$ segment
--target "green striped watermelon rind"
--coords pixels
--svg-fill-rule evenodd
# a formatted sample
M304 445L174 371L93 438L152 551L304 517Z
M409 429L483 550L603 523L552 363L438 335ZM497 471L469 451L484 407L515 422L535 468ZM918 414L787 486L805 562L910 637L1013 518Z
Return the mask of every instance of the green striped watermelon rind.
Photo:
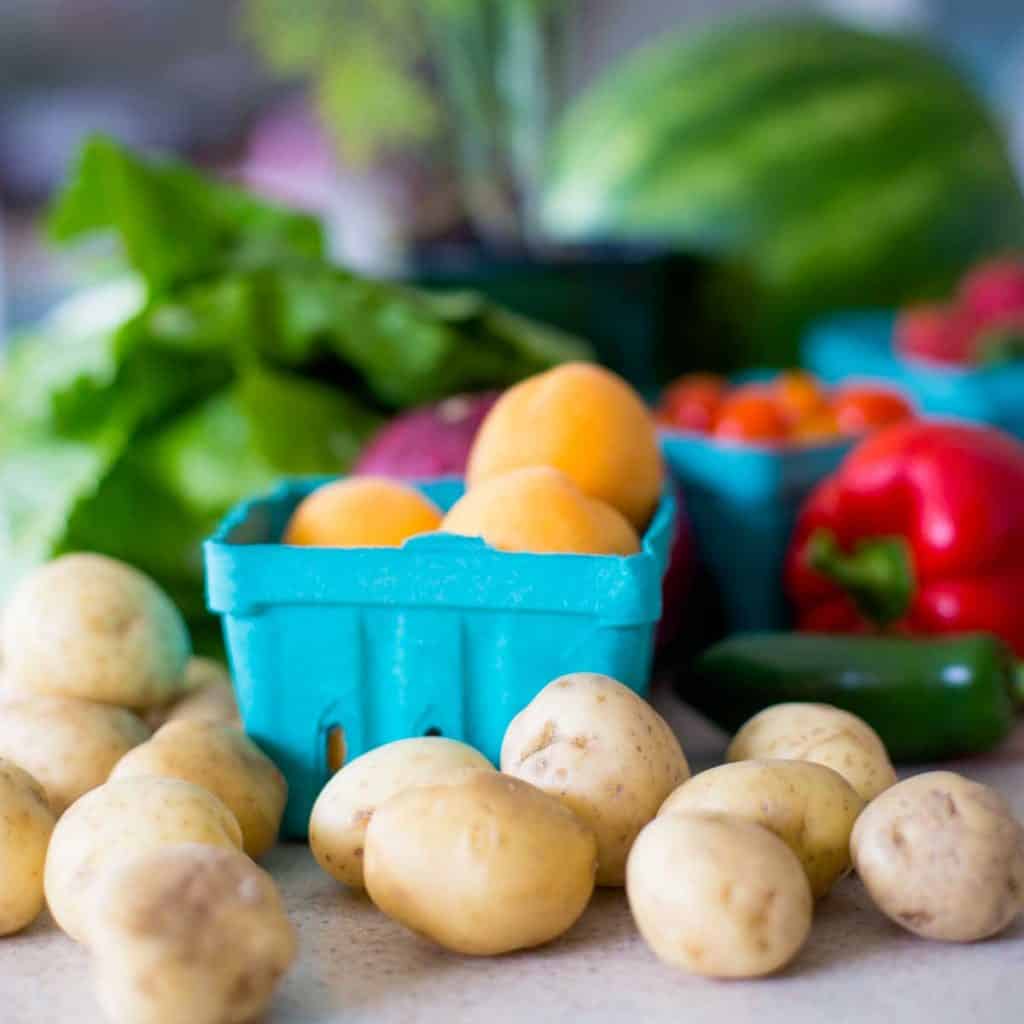
M981 102L943 59L912 41L852 29L820 17L752 18L661 41L631 56L570 109L554 141L541 214L549 232L560 239L624 239L669 242L716 252L751 264L764 292L760 299L761 335L794 334L808 314L832 304L901 301L944 288L964 265L989 251L1016 245L1024 238L1024 207L1002 136ZM796 338L782 338L781 346L795 352Z

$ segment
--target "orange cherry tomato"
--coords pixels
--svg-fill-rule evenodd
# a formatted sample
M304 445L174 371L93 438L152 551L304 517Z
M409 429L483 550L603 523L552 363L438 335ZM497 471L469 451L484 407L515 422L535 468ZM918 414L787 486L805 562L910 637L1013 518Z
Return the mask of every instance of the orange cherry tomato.
M803 444L811 444L824 441L832 440L840 436L840 431L835 412L826 405L814 411L809 415L792 424L790 436L793 441Z
M657 418L663 425L680 429L708 432L714 424L726 387L724 380L716 375L698 373L685 376L675 382L665 391L657 411Z
M832 404L840 433L845 435L858 434L911 418L914 414L913 406L900 394L893 390L872 385L852 385L836 391Z
M727 396L720 409L713 432L715 437L722 440L752 443L776 443L786 439L788 432L787 419L770 387L759 385L747 385L737 389Z
M810 418L827 405L826 395L816 378L810 373L800 370L782 372L774 381L774 388L778 403L786 415L795 422Z

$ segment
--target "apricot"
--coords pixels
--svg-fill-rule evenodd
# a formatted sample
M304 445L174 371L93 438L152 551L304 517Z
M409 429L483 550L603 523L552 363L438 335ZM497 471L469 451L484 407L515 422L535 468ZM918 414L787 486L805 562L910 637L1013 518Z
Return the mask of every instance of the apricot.
M537 466L517 469L478 485L464 495L450 510L441 525L442 532L481 537L491 546L500 550L541 553L580 553L630 555L639 551L639 540L631 524L612 506L584 494L567 475L552 467Z
M441 523L442 513L431 501L413 487L388 479L368 476L350 478L329 483L317 489L301 502L291 517L284 534L284 543L293 545L331 547L396 547L412 536L436 530Z
M645 527L660 497L663 473L654 419L640 397L616 374L595 365L570 362L523 381L503 394L484 420L471 451L467 471L467 484L471 491L479 485L517 468L547 465L563 471L588 497L599 499L619 510L639 531Z

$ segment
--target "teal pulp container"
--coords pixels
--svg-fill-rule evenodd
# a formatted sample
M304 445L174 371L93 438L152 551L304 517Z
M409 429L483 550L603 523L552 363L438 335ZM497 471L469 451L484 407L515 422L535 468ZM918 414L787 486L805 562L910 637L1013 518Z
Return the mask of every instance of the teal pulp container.
M729 631L755 631L784 629L790 625L790 611L782 583L785 556L800 507L817 484L837 468L855 442L846 440L824 445L777 448L725 443L697 433L665 430L660 434L664 459L683 490L700 558L719 593Z
M507 724L551 679L571 671L608 673L640 693L646 692L675 513L674 498L666 492L645 536L642 552L629 557L498 552L477 538L431 534L410 539L402 548L295 548L278 542L296 504L327 479L305 479L285 482L271 493L236 506L204 546L208 604L221 617L245 729L282 768L290 787L282 831L287 838L305 837L312 804L328 777L327 746L331 729L343 729L347 760L384 743L411 736L442 735L466 741L496 763ZM445 509L462 494L462 481L441 478L416 485Z
M875 378L889 381L904 391L921 412L966 419L998 427L1024 440L1024 360L1000 366L965 368L932 366L902 359L893 347L895 316L892 312L854 312L836 315L818 322L808 333L804 345L804 360L809 369L828 382L840 382L848 378Z

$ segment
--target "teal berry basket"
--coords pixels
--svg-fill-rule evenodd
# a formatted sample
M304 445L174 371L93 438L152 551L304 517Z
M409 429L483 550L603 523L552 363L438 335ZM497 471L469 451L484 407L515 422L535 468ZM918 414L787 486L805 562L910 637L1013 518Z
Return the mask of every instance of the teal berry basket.
M666 492L645 535L641 552L630 557L499 552L477 538L438 534L414 537L401 548L316 548L282 545L279 540L296 505L326 479L285 481L275 491L236 506L204 546L208 605L221 616L244 728L282 768L290 787L282 831L287 838L305 838L312 804L328 778L328 739L333 729L343 729L346 759L405 736L440 735L466 741L496 763L507 724L550 680L571 671L608 673L643 695L647 689L675 514L674 498ZM462 482L448 477L416 484L441 507L449 508L463 491Z
M1024 440L1024 361L989 367L965 368L934 366L901 358L893 346L895 315L890 312L851 312L826 318L814 324L804 341L804 360L809 369L827 382L836 383L848 378L872 378L888 381L901 389L923 413L961 418L998 427Z
M848 440L822 445L776 448L726 443L692 432L662 430L661 445L665 461L684 491L688 514L693 525L698 554L720 596L728 632L785 629L792 618L782 583L786 552L800 507L817 484L837 468L855 442Z

